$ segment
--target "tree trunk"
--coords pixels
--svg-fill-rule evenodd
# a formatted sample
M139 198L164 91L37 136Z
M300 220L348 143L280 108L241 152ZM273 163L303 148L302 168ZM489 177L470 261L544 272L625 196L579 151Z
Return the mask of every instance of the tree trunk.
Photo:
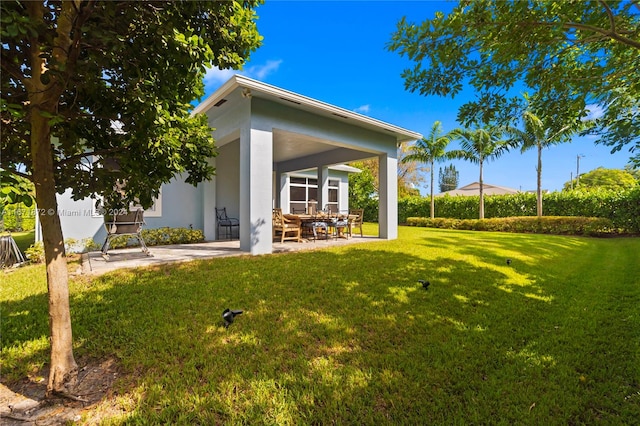
M435 204L434 199L434 191L433 187L434 181L434 172L433 165L434 167L434 162L432 159L431 164L431 168L430 197L430 219L434 219Z
M51 362L47 393L60 393L67 394L71 392L77 380L77 366L73 354L73 343L69 299L68 274L63 235L57 207L54 156L49 119L56 114L60 97L64 89L64 84L55 74L47 84L42 77L47 71L48 62L41 54L41 40L33 36L30 41L31 77L25 81L29 98L31 131L30 135L32 176L35 187L37 208L41 224L46 264L49 305L50 338L51 346ZM76 6L70 2L63 2L52 53L57 67L68 67L67 60L72 42L70 36L76 14ZM46 10L41 2L25 2L31 20L37 23L48 19Z
M480 198L479 213L479 219L484 219L484 203L483 182L483 162L484 161L480 160L479 165L480 170L479 177L479 194Z
M537 177L537 216L541 218L543 214L542 201L542 190L541 186L542 164L542 145L538 143L538 154Z
M77 376L77 365L73 355L71 318L70 313L67 264L60 220L58 214L54 176L53 159L48 120L41 115L41 110L33 107L31 122L31 136L33 171L33 180L35 185L37 206L42 232L45 254L49 304L49 315L51 346L51 361L49 379L47 389L47 393L69 393L75 384Z

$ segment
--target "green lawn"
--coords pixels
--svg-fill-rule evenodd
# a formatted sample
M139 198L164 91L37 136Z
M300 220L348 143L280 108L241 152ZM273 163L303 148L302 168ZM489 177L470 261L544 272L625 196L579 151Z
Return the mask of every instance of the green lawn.
M408 424L636 424L640 415L640 238L605 239L440 230L401 227L399 240L339 247L332 250L210 260L139 271L122 271L91 280L79 280L70 285L77 359L116 357L123 371L114 394L126 417L109 419L109 424ZM2 304L2 381L36 375L48 358L48 320L43 267L26 267L4 276L0 292ZM245 310L227 330L221 326L221 311L227 307ZM416 281L427 278L432 284L425 292Z
M26 232L15 232L11 233L11 235L19 248L24 255L25 250L29 248L34 243L35 239L35 232L34 230ZM0 235L8 235L9 233L0 233Z

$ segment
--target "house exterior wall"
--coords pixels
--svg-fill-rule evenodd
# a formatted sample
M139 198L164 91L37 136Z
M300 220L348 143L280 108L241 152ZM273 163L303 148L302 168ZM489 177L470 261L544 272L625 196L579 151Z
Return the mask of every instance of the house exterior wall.
M155 217L145 214L145 220L146 228L158 228L165 227L203 229L203 188L201 183L196 187L185 182L184 177L180 176L175 178L168 184L163 185L161 189L162 203L162 209L159 217Z
M225 207L229 217L239 218L240 202L240 175L239 171L240 151L240 145L239 140L236 140L223 146L218 149L219 153L216 159L216 175L215 179L216 191L216 203L215 207L220 208ZM215 215L215 211L213 210L209 213Z
M95 200L88 198L74 201L72 197L72 190L68 189L62 194L57 195L58 208L64 240L73 239L80 241L87 238L92 238L97 242L102 242L106 236L106 232L103 225L104 221L103 217L95 212ZM36 240L41 242L42 238L38 223L37 230Z
M160 211L152 213L145 213L145 228L150 229L164 227L183 227L187 228L191 226L195 229L203 229L203 189L201 184L196 187L186 183L181 176L175 178L168 184L162 185L161 192L162 207ZM83 239L91 238L97 243L101 244L106 239L106 231L104 227L104 217L95 211L95 199L87 198L73 201L71 188L61 194L57 195L58 208L64 240L73 239L81 243ZM36 241L42 241L41 231L38 223L36 227Z

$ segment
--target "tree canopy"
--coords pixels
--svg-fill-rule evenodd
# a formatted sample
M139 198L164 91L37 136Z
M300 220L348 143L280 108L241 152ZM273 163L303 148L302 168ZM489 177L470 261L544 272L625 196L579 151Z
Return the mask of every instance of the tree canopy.
M34 165L31 159L31 118L37 113L46 117L56 142L53 148L56 185L59 192L72 187L76 199L111 190L117 180L127 180L127 202L135 199L148 207L162 184L178 173L186 172L188 182L195 183L212 176L213 170L205 160L215 154L210 130L204 117L190 117L191 102L205 94L202 79L207 66L238 67L261 40L252 19L254 2L153 2L44 1L40 2L2 2L2 136L0 142L3 168L31 178ZM86 167L90 160L95 161L94 167Z
M598 142L611 146L614 152L630 144L630 151L637 151L633 161L640 163L640 58L640 4L636 1L583 0L543 1L463 0L448 14L437 12L434 18L417 24L402 18L387 48L411 59L415 65L402 73L407 89L425 95L456 96L467 83L477 90L476 98L459 109L459 121L465 125L509 120L520 115L526 107L519 97L520 88L534 94L531 108L536 114L556 118L565 123L583 119L589 115L596 120L588 132L599 135Z
M416 164L424 163L429 167L430 175L430 216L433 220L435 214L434 193L434 163L442 161L446 158L446 148L451 141L451 134L443 134L441 123L437 121L433 123L428 137L424 137L410 146L406 156L401 159L401 163Z
M44 246L49 298L51 358L48 392L67 394L73 390L77 373L73 351L66 256L55 194L71 188L75 199L104 195L112 207L126 206L133 201L148 207L158 193L161 185L182 172L188 182L194 184L211 177L214 171L207 161L216 151L206 116L191 116L191 102L204 94L202 79L207 67L238 68L261 41L254 20L257 1L194 1L182 2L146 1L42 0L42 1L0 1L1 34L2 38L0 116L2 122L0 138L0 168L33 181Z
M440 192L444 192L453 190L457 188L459 184L459 173L453 164L448 165L450 166L445 166L444 171L441 167L439 170L439 186Z
M635 177L628 170L614 169L608 169L600 167L583 174L579 178L579 184L576 179L564 184L564 190L568 190L572 188L582 190L599 189L622 190L634 188L639 184Z
M540 218L543 214L542 177L542 153L543 149L557 144L570 141L570 137L580 129L585 127L581 122L571 122L566 124L556 120L550 120L547 116L544 121L530 110L524 110L521 120L522 128L511 127L507 129L507 133L510 138L510 143L515 146L519 146L522 153L535 147L537 151L537 167L536 165L537 185L536 193L537 199L537 214ZM529 100L528 95L524 98Z
M506 140L501 139L505 131L502 127L488 127L486 128L466 129L454 129L450 133L453 140L458 140L460 148L448 152L447 157L453 159L462 159L479 165L479 194L480 198L479 213L479 218L484 220L484 204L483 169L485 162L496 159L508 151L511 146Z

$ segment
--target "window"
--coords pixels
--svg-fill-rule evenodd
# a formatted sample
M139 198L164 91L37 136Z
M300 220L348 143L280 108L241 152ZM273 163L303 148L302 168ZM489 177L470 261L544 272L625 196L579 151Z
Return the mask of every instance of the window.
M293 213L305 213L310 202L318 201L318 180L315 178L290 177L290 211ZM316 206L320 209L327 207L333 212L338 212L338 202L339 198L338 193L340 180L330 179L328 183L329 191L328 200L325 200L325 206Z

